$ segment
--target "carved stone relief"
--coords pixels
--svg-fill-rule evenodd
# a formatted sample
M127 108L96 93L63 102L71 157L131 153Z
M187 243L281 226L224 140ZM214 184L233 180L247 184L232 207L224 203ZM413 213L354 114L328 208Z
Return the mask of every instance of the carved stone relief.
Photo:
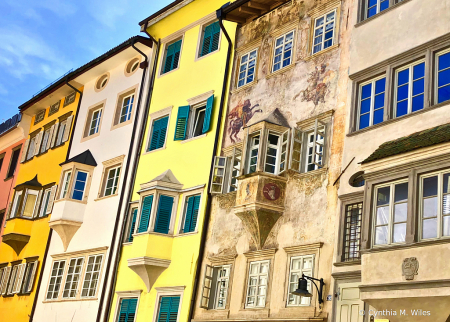
M402 276L405 276L406 281L407 280L413 280L415 275L418 275L419 263L416 257L409 257L411 258L406 258L403 260L402 267Z

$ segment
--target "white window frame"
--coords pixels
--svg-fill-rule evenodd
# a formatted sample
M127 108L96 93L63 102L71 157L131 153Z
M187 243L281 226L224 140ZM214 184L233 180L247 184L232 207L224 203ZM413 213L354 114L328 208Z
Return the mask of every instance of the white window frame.
M290 289L290 285L293 284L298 285L298 279L294 281L291 280L293 273L297 273L300 279L303 274L310 277L314 277L315 261L315 255L311 254L312 255L291 256L289 264L289 274L288 278L287 289L286 306L288 307L311 306L311 298L296 296L294 296L294 302L296 303L291 304L289 303ZM292 269L294 260L302 260L302 269ZM304 261L310 259L312 264L311 269L306 269L303 267ZM311 282L312 281L308 280L308 290L312 295L312 287ZM307 303L301 303L305 301Z
M129 95L128 95L123 98L121 104L120 116L119 117L118 124L121 124L126 122L130 120L131 118L134 105L134 93ZM127 107L129 107L129 111L125 114L123 114L124 108L124 103L127 98L129 98L130 99L128 104ZM125 116L125 120L123 121L121 121L121 120L123 116ZM131 102L131 107L130 105Z
M67 260L68 261L67 266L67 271L65 275L64 285L62 289L62 298L65 299L75 299L79 290L81 283L81 277L84 266L84 262L85 256L80 256L82 257L74 257ZM70 274L71 262L75 261L74 271ZM72 276L72 280L69 282L70 284L68 288L67 290L67 286L68 280L69 275ZM80 267L80 271L77 273L75 273L75 270L78 265ZM78 281L74 282L74 276L78 276ZM75 295L74 296L70 296L71 291L75 291ZM64 296L64 292L68 291L68 296ZM77 265L78 260L81 260L81 264Z
M101 280L101 276L103 265L105 255L103 254L93 254L88 256L87 257L85 267L84 274L81 286L81 298L95 298L97 295L98 290L100 281ZM94 273L98 273L98 277L95 283L94 288L94 295L90 296L89 293L93 287L92 282L93 284L93 279L92 277ZM89 260L92 256L94 259L93 267L92 271L88 272ZM97 257L101 257L100 265L98 270L94 270L95 262L97 258ZM91 272L91 276L88 281L89 285L88 288L83 287L85 286L84 285L87 280L86 279L86 275ZM83 290L87 289L87 295L83 295Z
M305 168L305 172L309 172L320 169L320 167L316 164L321 164L322 168L324 165L324 158L325 140L325 136L321 135L322 139L318 140L316 140L316 135L320 135L319 132L315 133L315 131L312 131L306 135L307 139L306 148ZM310 170L308 169L309 165L314 165L314 169ZM317 145L316 146L315 141L320 143L323 145ZM310 137L314 138L312 142L310 142ZM312 154L310 154L310 148L312 148ZM323 155L321 160L320 157L320 153ZM309 162L309 157L311 157L311 162ZM316 152L315 150L314 152L314 148L316 148ZM319 148L319 152L318 149L317 148Z
M217 277L215 282L216 282L214 298L214 309L216 309L221 310L226 308L228 296L229 294L229 285L231 273L231 264L227 264L229 265L214 266L213 269L217 269ZM225 289L225 295L223 298L223 307L218 307L218 302L220 298L219 294L221 289ZM228 276L223 277L219 277L219 274L221 270L228 270ZM221 287L221 282L225 282L226 283L226 287Z
M283 136L282 134L269 130L267 133L266 147L266 151L264 151L264 172L276 175L280 174L279 173L280 164L281 152L281 148ZM267 162L268 152L268 148L276 149L275 162L275 164L273 165ZM269 143L269 135L273 135L278 137L278 140L277 145L273 145ZM266 171L266 165L274 166L275 170L273 173L268 171ZM274 156L269 156L272 157Z
M258 169L258 163L260 159L261 147L261 140L263 136L261 132L262 131L257 131L248 136L249 140L248 145L247 143L248 147L247 155L248 155L246 163L247 163L246 168L246 174L255 173ZM251 162L252 156L251 155L253 150L257 150L255 167L255 171L251 172L250 173ZM259 137L259 141L258 144L253 144L253 139L257 137Z
M233 148L233 153L231 157L229 158L230 160L228 167L229 174L227 175L229 176L228 181L227 188L227 192L237 191L239 183L240 182L236 179L241 175L241 170L243 158L243 154L241 150L236 148ZM235 180L235 184L234 185L233 180Z
M398 74L403 71L409 69L409 78L407 83L401 86L409 85L408 92L408 97L402 101L408 100L408 106L406 115L412 113L412 101L415 96L423 95L425 100L425 94L426 90L424 84L424 92L420 94L413 96L413 82L422 79L426 79L426 75L424 71L424 76L416 80L413 80L413 68L418 65L423 63L426 64L424 59L421 60L416 61L408 65L398 69L395 71L394 88L394 98L393 102L394 118L398 117L397 116L397 107L398 101L397 103L398 89ZM425 108L425 102L424 100L424 105L422 109Z
M102 105L101 107L98 108L93 110L92 113L88 126L89 126L89 129L87 137L94 135L98 133L100 129L101 120L103 109ZM95 120L94 117L95 113L97 113L98 111L98 116ZM94 131L92 134L91 131L94 130ZM95 123L93 127L93 125L94 121Z
M239 64L239 68L237 71L237 88L244 86L253 82L256 80L256 75L258 63L258 48L256 48L244 54L240 57ZM251 81L248 81L249 72L249 65L251 61L254 61L254 65L253 78ZM242 60L245 58L243 57L247 57L247 61L243 63ZM250 59L250 56L254 53L255 53L255 57ZM240 76L242 72L243 72L244 72L244 76L242 79ZM240 80L244 80L244 84L240 85ZM241 72L241 68L245 65L245 69Z
M66 264L67 260L65 259L61 259L63 260L57 260L53 262L51 267L49 280L45 297L45 300L50 301L58 300L62 287L63 283L63 278L65 274L66 268ZM58 270L61 269L61 262L63 266L62 269L62 274L57 273L57 274L53 276L53 271L56 264L58 264ZM55 281L53 289L51 292L52 296L49 298L50 289L51 281L52 277L54 277ZM58 285L56 282L59 277L60 281L58 289L55 294L55 289L56 285ZM55 296L56 293L56 298Z
M189 122L187 139L198 137L199 137L205 134L201 133L197 135L195 136L194 137L195 130L197 126L200 126L202 131L203 126L203 122L202 124L198 124L199 115L203 112L206 118L206 102L203 102L190 107L190 115L192 115L192 119L190 116L188 122Z
M337 15L337 10L336 8L324 14L315 18L314 20L313 29L312 44L311 53L312 55L317 54L322 51L335 45L336 41L337 19L336 21ZM333 35L331 39L332 43L331 45L326 48L324 48L326 29L326 25L331 24L329 23L333 23ZM315 44L315 39L317 38L316 34L316 30L318 30L319 29L323 29L322 37L322 41L320 42L320 48L321 49L316 52L314 52L315 47L319 44ZM328 22L327 23L326 18L330 13L334 13L334 17L333 17L332 21ZM317 21L322 18L324 19L324 23L320 26L316 26Z
M19 213L19 208L21 196L23 195L23 190L19 190L21 191L16 191L16 193L15 193L12 207L10 215L10 218L13 218L18 217Z
M103 192L103 196L109 196L116 195L118 192L119 183L120 177L120 173L122 169L122 164L121 164L107 169L106 173L105 182L105 187ZM111 187L110 186L111 192L110 194L105 194L108 189L109 175L111 171L114 171L113 183ZM115 188L115 192L113 193L114 188ZM116 172L119 171L119 173Z
M402 179L383 184L378 185L374 187L373 191L374 195L373 196L372 219L372 244L374 248L379 247L383 247L391 245L400 245L405 244L406 240L403 242L393 242L394 228L395 224L407 224L407 221L398 222L394 222L395 199L395 186L406 183L408 184L408 191L410 188L410 184L407 179ZM377 195L379 188L391 187L390 188L389 211L389 216L388 223L384 225L376 225L377 215ZM376 227L387 226L388 228L388 239L386 244L376 244ZM400 202L396 204L401 204L406 203L408 210L409 204L409 199L407 199L406 202ZM405 236L406 239L406 233Z
M439 66L438 60L440 56L450 53L450 49L447 49L436 53L435 56L435 83L434 90L435 104L438 104L438 91L440 87L438 86ZM450 69L448 68L441 70L440 72ZM441 86L442 87L448 86L448 84ZM445 102L449 102L447 101L443 101L442 103Z
M255 261L249 262L247 280L247 284L245 296L245 308L265 308L269 289L270 269L270 260L261 260L259 261ZM264 306L257 306L258 300L258 288L261 286L265 286L266 290L264 296ZM258 264L258 274L251 274L251 266L257 264ZM261 276L266 276L266 281L267 281L266 285L259 285L259 280ZM267 264L267 273L259 273L261 265ZM254 296L249 296L250 286L256 287L256 291ZM250 285L251 277L257 277L257 285ZM254 297L255 301L253 305L248 304L248 297Z
M291 30L276 38L274 42L273 55L271 66L271 72L273 73L281 70L291 65L292 65L294 56L295 36L295 31L297 30L293 29L295 30ZM285 51L284 46L289 43L291 43L291 55L289 59L290 60L289 64L283 67L283 62L285 59L283 58ZM277 57L276 52L276 50L281 47L282 47L280 64L280 68L276 70L275 69L275 65L279 63L275 63L275 58ZM292 40L288 42L286 42L286 37L293 32L292 39ZM277 46L277 41L283 37L283 41L281 45Z
M64 175L61 187L60 195L60 199L66 198L67 194L70 193L70 182L72 178L72 170L68 170L64 172Z
M155 290L157 291L156 297L152 322L156 322L158 321L159 309L160 298L163 297L173 297L178 296L180 297L180 301L177 314L177 320L172 322L179 322L180 320L180 314L183 303L183 298L185 286L177 286L173 287L159 287Z
M362 93L362 87L371 83L372 84L370 100L371 100L370 108L369 113L370 118L369 119L369 125L363 129L373 126L374 114L375 110L374 109L375 100L376 82L384 78L385 78L387 82L387 76L384 74L380 76L372 79L368 81L364 82L359 85L358 94L357 120L357 127L359 131L360 129L360 124ZM387 92L386 94L386 87L387 83L385 83L385 88L383 93L384 93L386 99ZM385 109L387 104L383 104L383 109ZM383 118L383 123L385 120L383 116ZM381 123L376 123L379 124Z

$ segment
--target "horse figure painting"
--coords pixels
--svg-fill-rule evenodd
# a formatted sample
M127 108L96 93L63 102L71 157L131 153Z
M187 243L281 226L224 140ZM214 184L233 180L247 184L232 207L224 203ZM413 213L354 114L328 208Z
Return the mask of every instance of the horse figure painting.
M236 143L237 135L243 127L245 127L251 118L258 112L264 112L260 109L253 110L259 106L259 104L252 106L250 100L246 99L243 104L240 103L232 109L228 115L229 123L228 130L230 139L232 143Z

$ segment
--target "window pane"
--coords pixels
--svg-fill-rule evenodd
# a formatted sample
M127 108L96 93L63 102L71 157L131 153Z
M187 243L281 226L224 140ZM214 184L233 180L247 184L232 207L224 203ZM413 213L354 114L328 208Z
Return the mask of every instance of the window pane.
M381 79L376 81L375 90L375 94L379 94L385 91L385 87L386 79L384 78Z
M450 53L447 53L438 57L440 58L438 59L439 63L439 70L444 70L442 69L450 68Z
M423 200L423 216L424 218L435 217L437 216L438 200L438 198L436 197L431 197L433 198L428 198Z
M398 202L407 200L408 198L408 183L406 182L404 183L395 185L395 193L394 202Z
M404 101L397 103L397 106L396 117L399 117L407 114L408 110L408 100L404 100Z
M450 173L447 173L443 175L443 192L445 193L449 193L450 191Z
M381 207L377 208L377 212L376 225L385 225L389 223L389 206L384 206L386 207Z
M372 84L371 83L363 86L362 87L362 93L361 98L364 99L369 98L371 95Z
M397 92L397 101L401 101L406 99L408 98L408 94L409 88L408 84L400 86L399 85Z
M407 84L409 80L409 69L405 69L405 70L399 72L398 75L398 84L399 86L405 84Z
M370 99L366 99L362 101L361 102L360 113L361 115L366 113L370 112L371 99L370 101Z
M424 105L424 94L413 97L412 102L412 112L414 112L423 109Z
M376 227L375 239L375 243L376 245L380 245L387 244L388 242L388 228L387 226L384 226L380 227Z
M394 222L403 222L407 221L407 203L402 203L400 204L396 204L394 207Z
M441 71L439 72L438 79L438 86L442 86L450 83L450 69L446 69L448 70Z
M423 220L423 226L422 235L424 239L431 238L436 238L437 236L437 219L435 218L431 219L429 219Z
M385 96L384 94L380 94L375 96L374 109L378 109L383 107L384 105Z
M395 224L394 227L393 242L396 243L405 242L406 232L406 223L401 223L403 224Z
M437 195L438 185L438 178L437 176L433 176L433 177L424 178L423 181L423 197L426 197L433 196Z
M448 86L443 87L438 90L438 103L443 102L449 100L450 100L450 85Z
M390 198L390 187L382 187L384 188L379 188L377 191L377 206L379 206L389 204Z
M424 92L424 80L423 78L413 82L413 96L420 94Z
M364 114L366 115L361 115L360 120L360 121L359 129L361 129L365 128L369 126L370 119L370 115L368 114Z
M425 73L425 63L420 63L422 64L415 65L413 68L413 75L414 79L416 79L424 77Z
M374 112L374 118L373 123L374 125L383 122L384 116L384 109L379 109ZM384 95L383 96L384 98Z

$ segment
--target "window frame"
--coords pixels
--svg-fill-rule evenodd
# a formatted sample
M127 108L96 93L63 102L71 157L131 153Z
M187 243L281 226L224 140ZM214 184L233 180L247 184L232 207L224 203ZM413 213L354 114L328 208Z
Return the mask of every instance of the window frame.
M86 192L88 184L90 173L90 172L85 170L76 168L75 170L75 174L73 178L71 178L72 182L72 185L70 191L70 198L71 200L82 201L84 200L86 196ZM86 180L85 180L81 199L74 199L75 187L78 180L77 179L78 173L85 173L86 175ZM81 190L76 190L79 191Z
M156 298L154 304L154 306L152 322L158 322L159 312L160 302L160 298L163 297L180 297L179 307L178 308L177 317L176 321L171 321L174 322L179 322L180 320L180 316L181 310L183 303L184 292L185 288L184 286L179 286L181 287L158 287L157 289Z
M127 122L131 120L133 115L135 100L135 93L133 92L134 93L124 96L121 100L121 106L119 119L118 124L122 124ZM124 108L124 103L126 99L130 98L128 105L127 106L127 111L129 106L130 109L129 110L125 115L126 115L125 120L122 121L122 117L124 116L123 112ZM131 104L131 108L130 106Z
M370 0L363 0L365 1L364 10L364 20L371 18L390 8L392 6L391 4L391 0L375 0L377 1L376 5L376 13L373 15L369 17L368 15L369 5L368 7L369 3ZM385 2L386 1L388 2L388 7L380 11L381 7L381 2Z
M25 271L21 288L21 294L29 294L32 292L35 282L36 278L36 274L38 271L39 260L27 260L26 264ZM29 283L27 286L27 281L29 275ZM32 270L30 270L31 265L34 265L33 266Z
M137 299L136 309L134 318L132 322L135 322L137 317L137 313L139 306L141 291L132 291L122 292L118 291L116 292L117 296L116 307L114 316L113 321L115 322L119 322L120 320L120 312L122 300Z
M113 196L118 194L119 187L122 170L122 164L118 164L105 169L105 182L103 191L102 196L103 197ZM113 178L113 184L111 188L111 193L106 195L106 191L109 189L108 186L109 179L110 181L109 175L111 171L115 171L115 174ZM115 185L115 190L113 194L112 188L113 190Z
M24 191L22 190L18 190L20 191L15 191L15 194L14 194L12 206L9 218L14 218L21 217L18 215L20 215L19 211L22 205L23 198L22 198Z
M196 57L195 61L197 61L203 58L220 51L221 47L222 31L219 23L219 31L218 48L215 50L208 53L204 55L202 55L203 42L204 42L205 29L209 26L219 21L216 18L215 20L209 21L201 25L198 39L197 52L195 57Z
M32 136L30 136L27 152L26 150L26 157L25 161L29 161L30 160L34 157L35 153L37 136L38 136L38 133L37 133Z
M72 176L73 169L69 169L65 171L64 170L62 180L60 186L61 187L60 189L59 198L57 199L66 199L68 193L70 196L70 184L73 179Z
M244 301L244 305L245 309L257 309L266 308L267 304L270 287L271 269L271 259L262 259L260 260L256 260L248 262L247 274ZM261 285L266 287L264 298L264 306L257 306L257 297L258 299L257 291L259 286L260 286L259 282L259 278L263 275L258 272L256 275L250 273L251 271L252 264L258 264L258 271L262 264L267 264L267 273L263 274L267 276L267 281L266 285ZM248 302L250 286L250 282L252 275L257 277L258 282L255 287L256 287L256 292L254 296L255 301L253 306L249 306L247 302Z
M298 286L298 279L295 283L291 281L291 276L293 271L298 272L300 277L306 271L311 271L311 274L306 276L314 277L315 263L315 254L306 254L304 255L298 255L290 256L289 261L289 265L287 285L286 296L286 304L285 302L286 307L310 307L312 302L311 298L307 298L309 303L305 304L301 304L303 297L296 296L295 299L298 304L289 304L290 284L294 283ZM292 270L293 260L301 259L303 264L305 259L310 259L312 264L311 269L304 269L304 268ZM310 280L308 280L308 289L311 295L313 291L312 284Z
M200 137L204 135L204 133L202 133L203 126L206 115L207 102L205 101L194 105L190 106L190 116L188 120L187 138L185 139L187 140ZM203 121L200 125L199 121L200 113L202 113L203 111ZM198 126L200 130L200 134L196 135L194 135L197 128L197 126Z
M273 45L270 72L271 74L277 72L278 72L290 66L294 63L295 53L296 39L296 32L297 30L295 28L291 30L286 32L281 35L277 36L274 40ZM277 48L281 47L284 48L286 43L285 39L288 34L291 34L289 33L293 33L292 38L291 55L289 64L285 66L282 66L285 59L283 59L284 53L285 53L284 49L282 49L280 62L276 63L275 62L275 58L277 57L276 52ZM278 39L281 39L279 38L283 38L283 42L281 46L277 46L276 44ZM280 68L276 70L274 70L276 64L277 64L280 63Z
M262 153L261 147L262 143L263 131L261 130L257 130L248 135L247 153L245 168L246 169L245 174L248 174L253 173L258 171L258 162L259 164L261 158L260 153ZM252 157L251 154L253 150L257 150L256 159L256 163L253 165L251 165L251 161ZM258 144L253 144L253 139L257 137L259 137L259 141ZM252 172L250 168L255 165L255 170L253 171Z
M122 242L123 244L132 243L134 239L134 235L136 232L136 228L138 225L139 213L139 209L138 205L135 204L137 203L132 203L129 208L126 229L126 234L124 239ZM133 213L136 209L136 218L134 228L133 225Z
M239 57L238 63L238 67L236 71L236 89L239 89L247 85L253 84L253 83L257 81L257 72L259 64L259 47L250 50L246 52ZM256 52L255 59L254 57L255 62L253 68L254 66L253 79L249 82L247 81L248 77L248 73L250 61L251 61L250 57L253 52ZM245 71L245 75L243 79L244 80L245 80L244 84L240 85L239 86L240 82L241 67L245 64L246 66ZM248 56L248 59L243 65L242 60L244 56Z
M100 253L98 254L94 254L86 255L85 261L86 265L84 267L84 272L83 276L82 283L80 283L80 299L92 298L96 298L98 293L99 287L100 282L104 264L105 255L104 253ZM85 290L84 285L86 281L86 275L88 274L88 270L87 268L89 264L89 260L91 257L95 257L93 265L93 269L90 274L98 273L98 277L96 281L94 295L90 296L88 295L84 296L83 294L84 288ZM101 256L100 266L98 271L94 271L96 257L97 258L97 257ZM90 289L91 291L92 283L93 279L91 278L89 281L89 286L87 289L89 295Z
M173 72L179 69L181 64L181 59L183 50L184 40L184 34L180 36L170 40L164 43L161 52L161 61L159 69L158 77L161 77L168 74ZM164 67L166 63L167 51L169 46L177 42L177 41L181 41L180 48L179 57L177 67L167 72L164 72Z
M343 205L343 222L341 226L342 236L340 239L342 240L341 261L344 262L356 262L361 260L361 252L363 227L362 224L364 207L364 203L361 199L361 201L354 200L354 202L350 202ZM348 226L348 214L349 210L351 213L350 217L352 217L355 206L359 208L360 212L357 216L360 218L356 221L359 221L359 238L352 239L351 237L347 240L348 233L346 232L351 229ZM354 253L358 253L358 256L354 257L348 256L346 254L352 254L350 243L353 240L356 244L357 251L354 251ZM347 241L349 242L349 246L347 248ZM358 231L354 234L358 236ZM353 209L349 209L350 206ZM347 251L346 249L350 249Z
M181 235L192 234L198 233L199 222L202 215L203 199L203 194L204 188L200 188L202 189L197 189L186 194L183 194L182 201L183 208L182 209L178 227L177 231L177 235ZM186 214L188 209L188 202L189 198L193 197L197 197L195 196L200 196L199 207L197 216L197 220L195 226L194 231L190 232L183 232L184 227L186 218Z
M22 144L19 145L12 149L11 154L11 156L9 162L8 170L6 174L5 180L6 180L15 176L14 175L16 171L18 165L21 161L21 156ZM13 166L14 155L17 151L17 158L14 165ZM14 169L11 175L11 169L14 168Z
M388 85L388 75L385 74L378 76L366 81L362 82L358 84L357 105L357 118L356 123L357 131L359 131L373 127L375 125L381 124L387 121L385 116L388 106L386 106L386 97L389 95L387 91ZM374 105L375 107L376 86L376 82L384 78L385 78L385 88L383 92L385 96L383 108L383 120L379 123L373 124L374 115L375 111ZM372 84L370 100L371 102L369 113L369 117L370 117L368 126L361 129L360 126L361 109L362 95L362 87L367 85Z
M146 153L152 152L160 150L165 149L166 146L169 129L170 123L170 113L158 117L152 118L150 127L149 132L149 136L147 142L146 149ZM166 132L165 134L163 146L155 149L151 149L150 144L151 146L152 138L153 140L155 122L162 120L162 119L167 118L167 123Z
M52 127L47 127L46 129L45 127L42 133L42 139L40 143L38 155L42 154L48 151L49 147L48 141L51 139ZM47 132L48 133L47 140L45 140L46 136Z
M316 55L322 52L327 49L332 47L337 44L337 40L336 42L337 37L338 27L339 21L338 8L334 8L312 19L312 35L311 40L312 38L311 47L311 55ZM332 44L324 49L325 38L325 34L326 32L325 28L327 24L326 19L327 15L331 13L332 12L334 12L333 27L333 35L331 39L332 40ZM316 20L323 18L324 18L324 24L318 27L322 27L324 30L322 34L321 48L319 51L315 52L314 53L314 49L317 45L314 44L315 38L317 38L315 35L316 29L318 29L316 25Z
M100 129L103 106L99 106L101 107L94 108L92 111L92 114L90 118L89 124L89 128L87 137L89 137L98 133L99 133ZM95 121L95 125L93 128L92 125L94 121L94 116L98 111L98 116ZM92 129L94 129L94 133L91 133Z
M166 149L166 147L168 139L168 134L170 127L171 117L173 106L174 105L172 105L150 114L149 117L149 128L147 134L146 144L145 147L145 152L142 154L152 153L161 150ZM151 143L151 139L153 131L154 122L167 116L168 116L167 127L165 139L163 147L153 150L149 151L149 147Z
M22 207L21 206L22 210L20 216L20 217L25 218L31 219L34 218L35 212L39 205L41 193L42 189L38 190L32 189L27 189L29 188L25 189L25 193L23 198ZM24 216L25 210L27 203L28 197L29 195L33 195L36 196L36 199L34 203L33 210L31 213L31 216Z
M439 72L439 64L438 60L440 56L448 54L450 54L450 48L441 48L435 51L434 51L433 55L434 59L433 58L434 66L434 75L433 79L434 83L433 89L434 99L434 103L437 104L441 104L450 103L450 100L446 100L441 102L439 102L438 90L439 90L438 82ZM444 87L449 86L450 84L449 82L448 84L441 86ZM447 70L450 68L447 68L443 70ZM427 75L424 76L427 77Z
M78 257L72 257L67 259L67 271L64 275L64 281L61 293L63 294L61 295L62 299L75 299L77 296L81 282L81 276L83 272L85 256L80 256ZM73 278L76 274L74 273L69 273L70 269L70 265L73 260L75 261L74 271L77 266L82 266L80 267L80 271L78 274L78 279L76 282L76 288L74 289L73 286L74 283ZM72 277L68 291L69 292L69 296L65 297L64 295L68 281L67 280L69 276L69 274L71 274ZM75 290L75 296L70 296L70 292L74 290L74 292ZM77 260L81 260L81 265L77 265Z
M54 260L51 267L50 274L48 281L45 298L44 302L45 301L56 301L58 300L60 296L63 283L66 270L66 265L67 259L61 259L59 260ZM57 262L59 266L57 268L59 271L61 268L60 263L63 263L62 274L62 275L57 272L55 276L55 281L54 286L51 292L52 292L52 295L49 299L49 291L51 283L51 280L53 276L53 272L54 268ZM56 297L54 297L55 293L55 286L57 285L56 281L58 277L60 277L60 281L58 289L56 292Z
M66 128L68 125L68 119L63 119L65 120L61 120L58 124L58 128L56 132L56 138L54 147L58 147L62 145L63 145L64 135Z

